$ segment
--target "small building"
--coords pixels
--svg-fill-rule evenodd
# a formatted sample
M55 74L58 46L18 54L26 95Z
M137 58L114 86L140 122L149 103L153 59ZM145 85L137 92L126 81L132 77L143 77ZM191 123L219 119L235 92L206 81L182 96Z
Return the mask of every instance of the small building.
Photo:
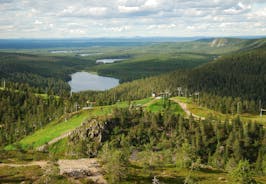
M161 93L163 92L159 93L153 92L152 95L153 98L158 99L162 99L165 95L165 93Z

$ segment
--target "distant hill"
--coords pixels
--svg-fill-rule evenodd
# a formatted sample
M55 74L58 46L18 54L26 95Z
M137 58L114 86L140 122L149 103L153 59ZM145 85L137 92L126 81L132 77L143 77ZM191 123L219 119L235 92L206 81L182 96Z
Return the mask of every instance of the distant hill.
M193 42L197 40L203 42L211 40L211 42L214 38L207 37L201 36L196 36L194 37L126 37L110 38L106 37L100 38L79 38L57 39L0 39L0 49L29 49L52 48L79 48L83 47L106 46L110 47L115 46L145 46L150 45L154 43L172 43L189 42ZM258 39L263 38L263 36L259 37L254 37L250 36L248 37L239 37L217 38L221 41L222 40L226 41L227 40L240 40Z
M51 48L67 48L90 47L99 46L101 47L106 46L110 47L117 46L139 46L148 45L152 43L173 42L180 42L195 41L195 40L203 38L204 37L133 37L131 38L84 38L62 39L0 39L0 49L28 49Z
M246 47L243 47L240 52L231 54L224 56L218 58L214 61L194 69L188 74L188 85L190 89L209 92L223 96L240 96L245 98L260 99L266 100L266 57L265 40L257 40L246 44Z
M265 47L266 43L266 39L265 38L257 39L249 39L231 38L205 38L207 39L202 39L195 41L198 42L200 45L200 43L204 43L207 45L204 45L210 47L210 52L218 52L222 53L222 52L226 53L231 51L232 52L246 50L250 50L262 47Z

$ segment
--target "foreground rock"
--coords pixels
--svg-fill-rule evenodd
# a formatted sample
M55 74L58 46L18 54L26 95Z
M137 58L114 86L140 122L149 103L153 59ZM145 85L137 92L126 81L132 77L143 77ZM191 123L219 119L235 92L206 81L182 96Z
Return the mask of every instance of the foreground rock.
M59 160L58 163L60 171L60 175L64 175L70 177L72 177L76 179L80 178L84 178L86 177L92 180L97 183L101 184L105 184L107 183L103 176L101 172L101 168L97 161L97 159L93 159L89 158L88 159L68 160Z

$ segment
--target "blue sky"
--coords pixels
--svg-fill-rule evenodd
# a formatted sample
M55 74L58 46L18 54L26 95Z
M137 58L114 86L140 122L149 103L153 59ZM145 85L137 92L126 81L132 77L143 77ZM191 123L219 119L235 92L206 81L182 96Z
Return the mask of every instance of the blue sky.
M85 37L121 37L144 36L175 36L179 37L190 36L223 36L266 35L266 0L74 0L0 0L0 38L62 38Z

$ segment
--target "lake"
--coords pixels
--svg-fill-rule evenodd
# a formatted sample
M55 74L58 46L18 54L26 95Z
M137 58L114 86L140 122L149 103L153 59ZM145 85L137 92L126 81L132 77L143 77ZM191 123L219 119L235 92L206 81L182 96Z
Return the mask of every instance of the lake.
M79 54L79 56L84 57L88 56L99 55L104 54L102 53L81 53L83 54Z
M121 61L126 59L99 59L95 61L97 62L95 63L103 63L104 64L113 63L117 61Z
M71 88L72 93L73 92L77 92L89 90L101 91L109 89L117 86L118 84L119 86L119 80L114 78L108 77L99 76L99 75L86 72L77 72L71 75L72 80L68 82Z

